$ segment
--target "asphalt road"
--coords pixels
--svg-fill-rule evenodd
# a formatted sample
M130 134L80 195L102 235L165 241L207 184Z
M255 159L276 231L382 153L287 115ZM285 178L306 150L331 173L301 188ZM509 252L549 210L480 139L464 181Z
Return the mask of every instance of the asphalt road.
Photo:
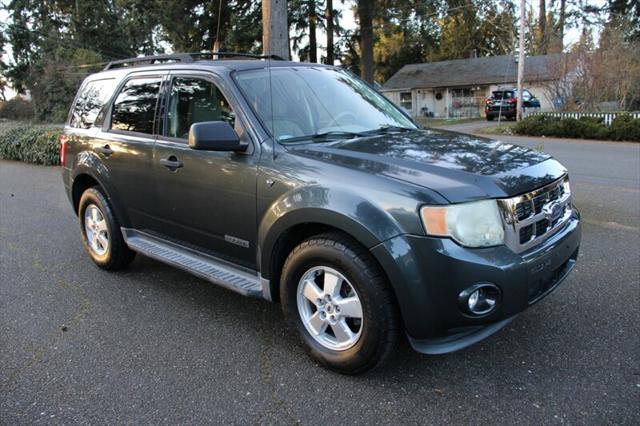
M469 349L443 356L425 356L415 353L403 342L389 366L361 377L345 377L323 370L306 357L297 338L286 329L277 305L247 299L140 255L128 270L112 274L95 268L83 251L75 219L63 191L58 169L0 162L0 423L7 425L33 423L113 423L162 424L186 423L371 424L429 423L434 424L640 423L640 144L544 142L544 150L554 154L570 169L575 200L584 215L584 238L577 268L555 293L517 318L509 327ZM526 142L537 147L540 141Z

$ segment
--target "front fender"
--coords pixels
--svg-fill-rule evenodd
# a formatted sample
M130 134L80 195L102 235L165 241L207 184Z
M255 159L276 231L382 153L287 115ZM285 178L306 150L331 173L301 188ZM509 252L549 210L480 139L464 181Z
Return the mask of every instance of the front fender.
M272 259L273 250L279 237L289 229L295 226L308 223L327 225L340 230L350 235L368 249L379 243L402 233L400 226L393 216L364 197L354 192L331 189L319 186L308 186L298 188L279 197L267 210L260 222L258 230L258 238L259 246L258 261L263 277L269 278Z
M117 217L120 224L125 227L130 226L130 222L125 210L120 207L124 205L120 201L117 190L111 183L112 181L110 174L107 168L102 162L98 155L89 151L84 151L76 154L71 175L72 179L71 185L72 195L75 181L81 176L86 175L90 177L100 185Z

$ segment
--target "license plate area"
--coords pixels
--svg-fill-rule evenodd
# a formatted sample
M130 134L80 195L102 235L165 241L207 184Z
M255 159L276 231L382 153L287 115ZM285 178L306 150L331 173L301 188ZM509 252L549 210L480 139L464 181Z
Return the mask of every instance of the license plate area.
M535 303L543 298L557 287L574 267L578 253L578 249L569 256L565 251L549 253L537 262L531 269L531 275L528 288L528 304L530 305Z

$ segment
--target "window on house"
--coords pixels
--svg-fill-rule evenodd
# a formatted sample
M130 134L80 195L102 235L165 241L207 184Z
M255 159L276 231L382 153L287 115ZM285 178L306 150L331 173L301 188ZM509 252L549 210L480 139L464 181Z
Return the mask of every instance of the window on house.
M410 92L401 92L400 95L400 103L401 107L409 111L413 110L412 109L412 93Z
M463 89L452 89L452 96L455 97L473 97L473 92L471 89L465 88Z

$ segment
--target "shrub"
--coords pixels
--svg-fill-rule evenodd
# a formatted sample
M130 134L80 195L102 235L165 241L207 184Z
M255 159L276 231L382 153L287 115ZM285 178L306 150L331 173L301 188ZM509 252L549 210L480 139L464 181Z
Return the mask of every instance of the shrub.
M640 141L640 119L634 119L629 115L620 115L614 120L609 129L609 136L611 140L625 141Z
M20 125L9 128L0 134L0 159L13 160L36 164L51 165L55 165L59 164L59 139L62 129L49 127Z
M640 119L634 119L629 115L621 114L614 121L611 126L606 126L600 118L590 117L582 117L578 119L570 118L560 119L560 118L543 115L530 116L519 122L513 128L513 132L520 135L539 136L551 136L567 138L597 139L604 140L631 141L640 141Z
M34 112L33 104L30 102L20 98L16 97L0 104L0 118L3 118L11 120L29 120L33 119L35 113Z

